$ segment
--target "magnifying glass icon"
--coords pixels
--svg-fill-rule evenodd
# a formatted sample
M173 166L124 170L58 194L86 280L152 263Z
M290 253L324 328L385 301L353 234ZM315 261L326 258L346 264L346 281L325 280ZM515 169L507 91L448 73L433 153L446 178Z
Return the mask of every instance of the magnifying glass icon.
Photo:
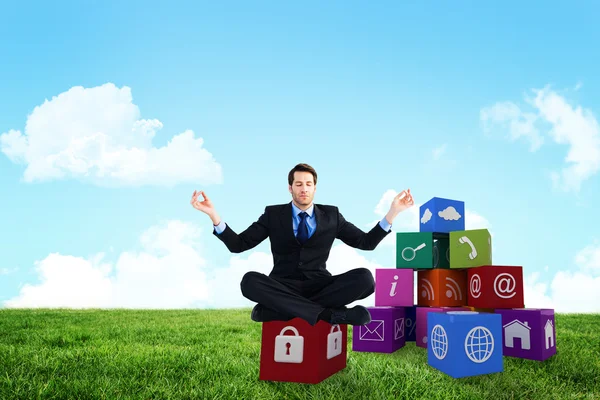
M404 260L407 261L412 261L416 256L416 252L421 249L425 247L426 245L424 242L417 247L415 248L408 247L404 248L401 254Z

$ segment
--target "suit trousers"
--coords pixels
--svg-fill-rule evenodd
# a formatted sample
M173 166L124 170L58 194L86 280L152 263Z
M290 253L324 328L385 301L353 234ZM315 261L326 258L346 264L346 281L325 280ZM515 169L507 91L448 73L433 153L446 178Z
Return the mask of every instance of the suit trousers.
M357 268L336 276L325 276L303 280L270 276L258 272L252 271L245 274L240 285L242 293L244 297L261 305L263 309L263 317L267 320L281 320L286 321L298 316L314 326L318 321L318 315L327 308L341 308L357 300L363 299L374 293L375 283L372 273L367 268Z

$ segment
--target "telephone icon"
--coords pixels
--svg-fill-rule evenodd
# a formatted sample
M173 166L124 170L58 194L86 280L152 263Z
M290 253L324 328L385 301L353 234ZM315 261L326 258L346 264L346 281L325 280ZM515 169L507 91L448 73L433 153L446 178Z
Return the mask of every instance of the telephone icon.
M469 258L472 260L476 258L477 256L477 251L475 247L471 241L467 236L461 236L463 237L459 238L459 243L464 244L462 243L467 243L470 247L472 251L469 254Z

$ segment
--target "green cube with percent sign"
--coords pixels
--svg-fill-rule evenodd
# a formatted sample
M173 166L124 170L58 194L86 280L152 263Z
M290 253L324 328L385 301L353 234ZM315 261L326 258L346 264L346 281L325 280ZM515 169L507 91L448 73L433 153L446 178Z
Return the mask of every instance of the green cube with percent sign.
M396 268L401 269L416 269L449 268L449 259L446 259L448 244L448 238L442 235L441 237L431 232L398 232L396 235Z
M449 237L450 268L453 269L478 267L484 265L492 265L492 256L491 235L487 229L476 229L474 230L450 231Z

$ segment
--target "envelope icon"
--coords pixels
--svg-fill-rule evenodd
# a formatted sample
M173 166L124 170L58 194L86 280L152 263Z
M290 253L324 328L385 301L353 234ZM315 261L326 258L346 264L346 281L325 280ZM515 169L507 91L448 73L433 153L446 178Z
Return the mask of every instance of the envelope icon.
M359 326L359 340L372 341L384 341L384 320L373 320L368 324Z
M399 318L394 321L394 340L398 340L404 336L404 318Z

